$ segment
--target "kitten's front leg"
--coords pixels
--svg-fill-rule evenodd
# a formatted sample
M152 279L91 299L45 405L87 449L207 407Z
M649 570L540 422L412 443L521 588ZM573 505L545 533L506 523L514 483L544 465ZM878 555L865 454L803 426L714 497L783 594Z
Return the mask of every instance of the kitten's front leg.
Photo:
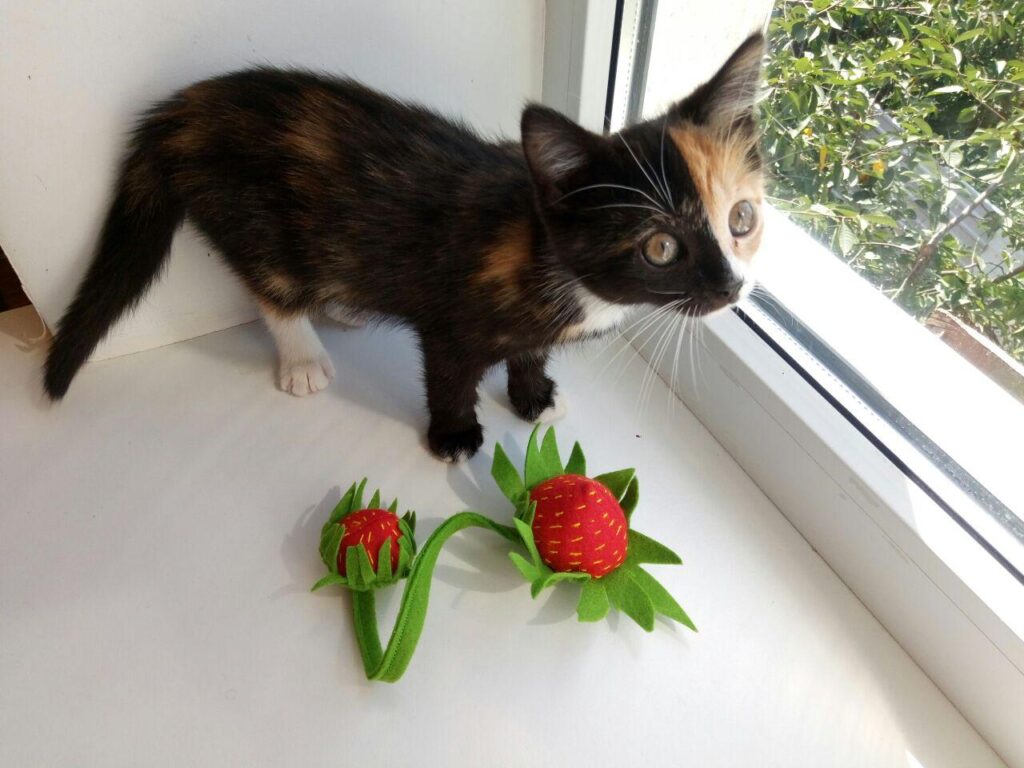
M517 414L526 421L547 423L558 420L565 415L566 409L564 400L557 390L557 384L544 373L549 354L547 350L542 350L520 354L506 360L508 377L507 391L511 402Z
M475 408L478 400L477 387L486 369L486 365L474 362L456 354L452 348L424 340L423 345L428 407L430 415L430 423L427 436L430 449L439 459L451 463L470 458L476 453L483 441L482 428L477 419Z

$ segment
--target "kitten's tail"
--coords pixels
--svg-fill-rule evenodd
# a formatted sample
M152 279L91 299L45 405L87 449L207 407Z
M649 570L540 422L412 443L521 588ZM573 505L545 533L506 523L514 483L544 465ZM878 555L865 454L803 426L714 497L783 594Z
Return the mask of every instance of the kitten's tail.
M155 119L140 126L120 173L113 202L104 223L97 252L71 305L61 320L45 365L44 385L50 400L59 400L64 396L74 376L115 322L128 310L136 305L158 274L168 254L173 236L184 217L184 209L172 192L160 156L161 127Z

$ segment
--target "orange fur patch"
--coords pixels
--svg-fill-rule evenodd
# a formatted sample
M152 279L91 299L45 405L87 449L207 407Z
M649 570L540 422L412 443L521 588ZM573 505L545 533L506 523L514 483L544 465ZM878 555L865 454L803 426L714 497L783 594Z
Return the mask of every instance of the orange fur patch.
M522 290L521 276L531 260L531 246L532 232L527 221L519 221L505 228L500 238L484 256L482 268L474 277L475 282L495 292L500 304L507 305L519 299Z
M724 251L749 262L758 249L762 234L762 218L760 209L764 199L763 172L752 167L747 157L750 141L743 134L723 134L713 128L687 123L669 128L669 135L687 164L701 199L707 211L712 229ZM754 231L737 239L730 232L728 218L733 205L742 200L749 200L757 213Z

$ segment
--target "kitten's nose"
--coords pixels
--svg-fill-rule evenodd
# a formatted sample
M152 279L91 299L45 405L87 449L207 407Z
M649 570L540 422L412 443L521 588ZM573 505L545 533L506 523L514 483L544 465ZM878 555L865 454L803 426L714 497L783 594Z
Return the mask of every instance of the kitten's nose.
M715 291L716 295L721 298L726 300L730 303L736 302L744 285L744 279L735 276L729 283Z

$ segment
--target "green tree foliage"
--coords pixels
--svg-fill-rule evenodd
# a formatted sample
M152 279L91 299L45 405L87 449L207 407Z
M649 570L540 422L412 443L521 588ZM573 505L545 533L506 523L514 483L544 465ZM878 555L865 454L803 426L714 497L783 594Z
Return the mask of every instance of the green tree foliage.
M982 332L1020 360L1024 360L1024 274L1014 274L1010 254L1024 251L1024 124L1024 3L1019 0L964 0L931 3L902 0L779 0L770 25L770 58L767 70L768 91L763 107L773 200L862 274L920 319L941 306ZM967 207L982 218L978 239L954 237L950 226L963 218ZM1006 239L1000 264L984 263L977 254L996 235Z

